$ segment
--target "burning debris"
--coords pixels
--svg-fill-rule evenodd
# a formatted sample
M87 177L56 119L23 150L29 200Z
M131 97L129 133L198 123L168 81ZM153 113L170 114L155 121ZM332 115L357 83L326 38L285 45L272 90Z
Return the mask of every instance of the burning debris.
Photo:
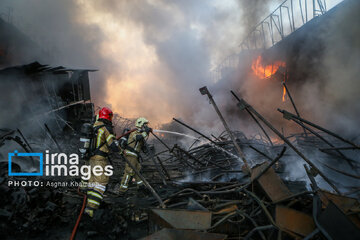
M251 60L245 75L253 77L254 82L281 86L282 98L277 94L281 108L268 108L274 101L234 89L228 95L234 102L218 105L209 89L205 86L199 89L215 110L218 126L225 130L220 134L216 134L210 129L182 119L173 118L173 122L151 129L146 118L129 119L114 113L107 107L101 108L98 115L90 96L89 72L96 70L53 67L36 63L0 70L0 88L4 97L15 100L1 102L2 110L13 113L1 120L0 139L0 193L3 197L0 201L0 238L5 239L19 239L26 235L30 239L162 239L354 239L360 239L360 152L359 138L349 138L347 134L326 128L314 118L301 111L303 102L297 102L295 87L300 84L301 77L310 75L311 71L302 72L289 55L297 51L295 47L284 54L274 54L274 49L293 41L291 35L283 42L279 41L277 45L272 41L271 49L261 54L256 50L245 56ZM62 168L58 166L56 174L42 174L41 169L55 163L54 159L43 162L30 153L57 152L58 163L79 150L84 157L72 162L66 160ZM96 175L95 167L91 167L93 156L101 156L111 169L106 176L111 178L106 183L93 186L87 180ZM231 128L233 121L229 121L229 111L233 118L249 119L249 126L260 132L256 137ZM139 148L138 141L131 146L130 134L142 135L144 146ZM11 55L4 55L4 46L0 45L0 65ZM266 112L252 101L258 97L265 103ZM290 20L289 1L285 1L278 10L286 9ZM316 1L322 15L327 11L321 1ZM279 118L290 127L290 133L285 133ZM300 34L303 29L296 30L292 22L290 34ZM107 135L102 139L98 133L100 129ZM12 159L15 154L14 148L23 153ZM258 27L269 23L268 17ZM67 174L73 169L77 169L76 174ZM284 29L278 31L284 39ZM0 21L0 27L8 25ZM100 150L105 145L107 152ZM104 125L94 126L101 121Z
M104 199L105 203L95 215L90 227L86 219L81 221L76 230L78 239L86 238L96 239L111 238L134 239L231 239L301 239L356 239L360 237L359 200L359 154L348 154L349 151L359 151L358 145L324 128L284 110L278 110L288 119L306 126L307 133L285 137L248 103L232 92L237 99L239 108L251 113L259 127L263 124L280 138L284 143L274 143L266 139L249 139L239 132L233 132L226 126L227 131L219 136L210 137L178 119L174 119L174 124L179 124L199 136L189 148L176 144L170 146L165 137L157 136L156 131L171 135L172 131L154 130L152 134L154 137L147 153L142 158L143 171L135 171L145 183L147 191L138 192L133 184L127 193L119 195L116 189L125 163L127 159L117 154L112 157L115 171ZM64 237L75 223L76 217L81 207L81 194L69 184L65 187L53 189L30 187L13 188L2 186L1 193L13 197L3 199L0 217L7 221L13 228L3 223L1 232L5 236L16 229L17 235L26 234L40 238L51 234L52 229L58 229L60 238ZM306 179L293 180L290 166L295 162L304 169L295 169L306 174ZM208 95L225 127L226 123L207 88L201 88L201 93ZM306 157L307 153L318 151L317 159ZM1 183L12 180L2 171ZM3 133L3 139L7 139L13 132ZM340 177L346 179L346 184L339 181ZM66 181L76 181L75 177ZM348 166L343 169L336 166ZM262 126L263 132L268 134Z

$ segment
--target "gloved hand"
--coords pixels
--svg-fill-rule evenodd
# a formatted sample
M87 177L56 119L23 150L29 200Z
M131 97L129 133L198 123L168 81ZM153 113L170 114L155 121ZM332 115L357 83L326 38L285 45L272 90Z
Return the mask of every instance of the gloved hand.
M119 140L119 144L122 149L125 149L127 145L127 139L124 137L123 137Z
M148 135L151 131L152 133L152 128L149 127L145 125L144 128L145 131Z

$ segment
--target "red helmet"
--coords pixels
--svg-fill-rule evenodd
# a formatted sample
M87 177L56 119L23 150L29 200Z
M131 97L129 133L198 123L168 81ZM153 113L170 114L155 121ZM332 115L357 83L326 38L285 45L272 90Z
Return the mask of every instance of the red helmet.
M112 110L108 109L110 108L104 107L99 111L99 119L106 119L110 121L112 121L113 114Z

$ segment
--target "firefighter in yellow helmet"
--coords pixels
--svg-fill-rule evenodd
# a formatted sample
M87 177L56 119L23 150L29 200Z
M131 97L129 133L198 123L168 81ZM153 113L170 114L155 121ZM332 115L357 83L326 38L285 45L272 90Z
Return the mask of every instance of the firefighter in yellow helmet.
M141 117L136 120L135 125L137 130L131 133L130 133L129 137L127 141L127 145L125 148L124 154L128 161L139 171L141 170L141 165L139 161L139 157L140 151L144 148L145 144L150 132L153 130L147 126L149 122L145 117ZM143 184L143 181L139 178L131 167L126 163L126 164L120 187L120 192L127 192L129 183L133 177L138 187Z
M108 166L108 155L110 151L118 152L121 150L116 140L113 130L112 122L113 112L109 108L103 107L99 112L99 114L93 126L94 134L94 144L95 144L90 161L91 170L92 169L97 166L101 166L103 170L107 164ZM87 214L93 218L94 210L98 209L102 201L104 192L106 191L106 187L109 181L109 176L106 176L104 172L101 173L103 174L99 175L92 174L88 182L87 201L85 212Z

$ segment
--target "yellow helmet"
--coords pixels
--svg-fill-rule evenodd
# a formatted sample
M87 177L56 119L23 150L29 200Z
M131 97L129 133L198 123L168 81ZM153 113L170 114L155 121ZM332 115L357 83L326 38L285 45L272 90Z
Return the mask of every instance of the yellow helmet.
M146 118L142 117L141 117L137 119L135 125L138 129L139 128L143 127L143 125L149 123L149 122Z

